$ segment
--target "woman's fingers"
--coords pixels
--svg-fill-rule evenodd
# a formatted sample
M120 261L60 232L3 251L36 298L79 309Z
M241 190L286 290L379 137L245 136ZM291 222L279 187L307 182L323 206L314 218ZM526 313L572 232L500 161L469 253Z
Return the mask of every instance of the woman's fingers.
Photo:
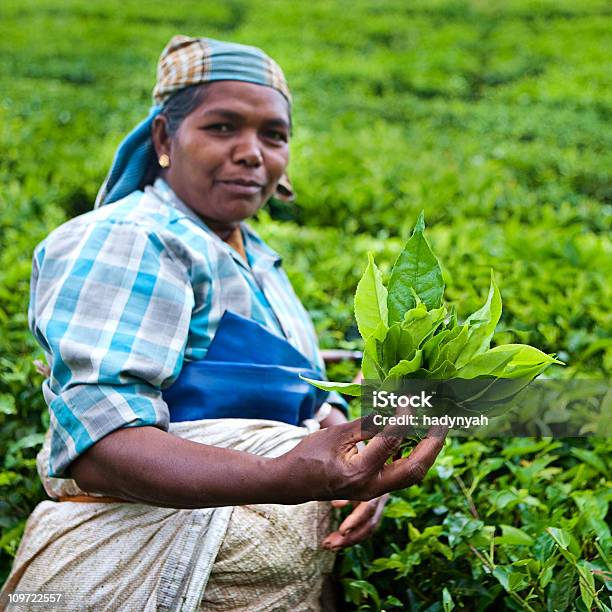
M373 424L373 415L368 415L335 427L338 427L344 443L349 444L357 444L362 441L371 439L382 429Z
M407 432L406 426L394 425L388 425L371 438L370 442L360 451L359 456L368 464L375 466L384 464L386 460L398 450L406 436ZM365 422L366 429L373 431L373 423Z
M349 532L358 528L363 524L370 520L375 515L378 499L377 499L359 503L354 509L344 520L338 528L339 533L343 536L347 535Z
M331 533L323 540L322 545L325 548L336 550L358 543L364 540L374 532L381 520L385 505L389 495L386 494L378 498L365 502L349 502L355 504L355 508L339 527L338 530Z
M382 493L408 487L421 481L435 461L444 444L446 432L435 431L420 441L407 458L400 459L384 466L378 484Z
M342 500L332 500L331 503L332 507L336 508L340 508L344 507L350 503L351 503L351 501L346 499Z
M375 525L371 522L368 522L361 525L356 529L343 536L339 532L335 532L326 537L322 544L323 548L327 548L336 551L341 549L358 543L366 539L371 536L375 529Z

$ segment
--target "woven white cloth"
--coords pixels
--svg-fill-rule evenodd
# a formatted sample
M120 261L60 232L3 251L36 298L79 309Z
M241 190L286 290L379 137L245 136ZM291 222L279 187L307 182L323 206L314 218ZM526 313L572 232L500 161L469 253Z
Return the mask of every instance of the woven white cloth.
M270 609L265 602L275 602L274 610L317 610L323 579L332 569L334 554L319 547L330 527L331 507L328 502L311 502L294 506L268 504L238 507L236 520L232 521L234 507L182 510L129 503L87 503L44 501L37 506L30 517L10 575L2 591L63 592L58 610L125 610L194 612L199 609L222 610L240 610L240 602L251 601L249 610ZM285 453L320 425L314 419L298 427L275 421L244 419L215 419L171 424L170 433L193 441L273 457ZM49 442L48 437L38 457L39 473L50 498L83 494L74 481L47 477ZM206 591L210 577L211 589Z

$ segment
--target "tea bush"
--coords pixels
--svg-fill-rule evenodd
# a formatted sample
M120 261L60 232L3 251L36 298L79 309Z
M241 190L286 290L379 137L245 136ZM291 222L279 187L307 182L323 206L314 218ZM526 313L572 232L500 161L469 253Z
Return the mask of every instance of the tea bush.
M387 0L312 0L306 4L280 0L256 4L243 0L204 3L64 0L5 0L0 11L0 486L0 582L6 577L29 511L45 496L35 471L35 457L49 420L32 360L42 355L26 328L31 250L48 232L69 217L89 210L119 140L148 111L156 58L169 37L178 32L236 40L264 47L284 67L295 97L291 173L298 199L292 206L273 202L254 225L281 255L297 291L312 314L323 346L358 348L351 298L370 250L386 274L421 209L425 210L430 240L443 262L448 297L464 316L482 303L492 267L502 291L504 313L493 342L527 342L567 362L551 376L605 378L612 367L610 264L611 143L610 12L605 0L561 1ZM611 553L609 518L612 445L607 439L541 439L467 440L454 438L423 483L393 495L375 538L340 555L336 571L346 609L479 610L489 609L584 610L609 604ZM332 375L349 380L354 373L352 364L340 364Z

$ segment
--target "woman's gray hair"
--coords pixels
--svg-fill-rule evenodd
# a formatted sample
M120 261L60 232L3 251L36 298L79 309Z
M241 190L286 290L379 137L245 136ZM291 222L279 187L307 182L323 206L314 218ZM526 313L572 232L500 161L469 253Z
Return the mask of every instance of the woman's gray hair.
M206 96L208 84L200 84L187 87L172 95L163 105L160 114L166 118L166 128L169 136L174 136L184 119L200 105L204 100Z
M163 104L160 115L166 117L166 127L167 133L171 138L175 135L184 119L200 105L205 99L207 92L207 84L199 84L184 88L173 95ZM146 172L139 186L141 190L146 186L154 183L155 179L159 176L160 168L154 148L152 146Z

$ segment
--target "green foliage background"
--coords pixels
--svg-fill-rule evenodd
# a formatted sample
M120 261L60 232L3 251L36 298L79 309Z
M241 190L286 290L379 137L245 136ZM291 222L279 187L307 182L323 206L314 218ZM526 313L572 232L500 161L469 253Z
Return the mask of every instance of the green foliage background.
M257 222L258 230L280 251L299 295L312 313L324 347L357 347L351 298L370 249L387 272L421 209L425 209L430 240L444 265L447 295L464 316L481 305L493 267L502 292L505 312L493 342L525 342L558 354L568 365L553 375L605 377L612 367L610 206L611 200L612 6L603 0L566 1L330 0L252 2L229 0L202 3L122 0L3 0L0 13L0 582L6 576L29 512L44 495L35 472L35 455L49 421L32 360L41 354L27 330L28 279L33 246L66 218L89 210L119 140L148 110L157 57L168 38L177 33L226 38L263 47L283 65L295 97L291 174L299 198L294 206L273 203ZM518 440L461 441L454 439L422 485L394 495L375 539L342 555L336 571L349 609L524 609L543 610L588 609L608 600L611 545L609 523L612 445L608 440ZM352 365L343 364L332 375L350 379Z

